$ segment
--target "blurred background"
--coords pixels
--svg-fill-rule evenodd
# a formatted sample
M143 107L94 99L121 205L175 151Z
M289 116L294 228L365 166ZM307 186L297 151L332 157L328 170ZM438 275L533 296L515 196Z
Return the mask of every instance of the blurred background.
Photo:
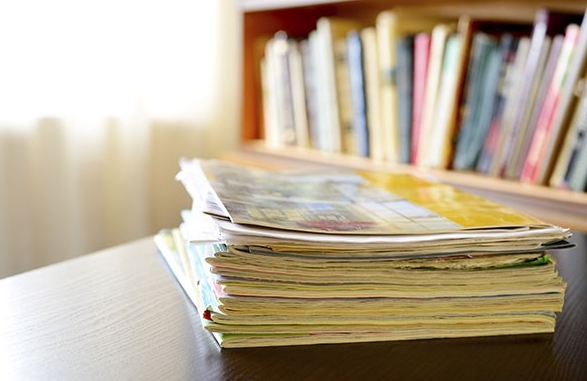
M240 20L233 0L84 0L21 0L0 2L0 278L149 235L162 228L177 226L181 209L190 207L190 199L175 178L180 157L212 157L236 145L238 137L240 82Z

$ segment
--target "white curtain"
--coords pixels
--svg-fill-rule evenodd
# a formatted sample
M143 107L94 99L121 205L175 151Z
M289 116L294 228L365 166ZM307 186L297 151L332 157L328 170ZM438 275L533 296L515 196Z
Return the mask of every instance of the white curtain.
M212 157L235 146L238 138L240 79L240 20L233 0L212 1L198 0L20 0L16 1L0 0L0 278L155 233L159 229L178 225L180 209L189 207L190 201L182 187L174 180L180 156Z

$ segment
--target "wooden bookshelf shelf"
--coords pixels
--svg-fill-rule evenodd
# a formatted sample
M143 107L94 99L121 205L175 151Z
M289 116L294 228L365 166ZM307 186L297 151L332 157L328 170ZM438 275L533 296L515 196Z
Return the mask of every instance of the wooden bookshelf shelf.
M238 2L243 18L243 92L242 101L241 146L236 152L227 154L226 158L255 165L289 167L327 166L366 170L401 171L428 176L505 204L554 224L565 226L578 231L587 232L587 194L543 186L531 185L472 172L423 169L408 165L398 165L350 155L326 153L311 149L292 147L273 149L267 147L263 142L262 95L259 64L265 42L278 30L286 30L290 35L300 37L305 36L316 27L316 21L323 16L350 16L362 21L372 23L378 13L396 6L408 5L428 9L432 8L440 14L457 15L465 12L474 15L479 14L505 20L532 20L537 9L546 6L556 9L573 11L579 14L585 11L585 1L551 1L521 0L492 2L485 0L452 1L444 0L433 2L429 0L406 1L400 0L356 0L334 1L306 0L241 0Z

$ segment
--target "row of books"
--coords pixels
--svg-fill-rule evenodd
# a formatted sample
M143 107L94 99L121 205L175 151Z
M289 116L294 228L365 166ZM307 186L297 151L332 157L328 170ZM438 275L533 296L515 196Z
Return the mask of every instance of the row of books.
M405 163L427 168L474 171L524 182L584 191L587 184L587 142L583 137L587 124L587 92L583 85L587 64L587 20L583 15L543 8L536 11L533 20L516 22L461 15L457 17L447 17L408 8L395 8L378 14L373 25L365 25L355 20L323 16L308 36L291 36L280 30L267 42L261 64L265 139L270 146L299 145L329 152L357 155L392 163Z
M446 185L410 175L325 170L299 171L266 171L215 160L183 159L177 177L192 198L192 208L181 213L183 221L179 227L162 230L155 237L156 244L176 278L198 310L203 325L222 347L277 346L539 333L554 332L556 315L563 307L565 282L558 274L548 251L570 247L568 229L550 225L506 207Z

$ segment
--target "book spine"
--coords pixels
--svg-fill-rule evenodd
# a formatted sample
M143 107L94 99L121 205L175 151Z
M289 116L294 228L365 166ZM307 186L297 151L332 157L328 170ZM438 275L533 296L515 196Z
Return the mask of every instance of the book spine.
M315 30L309 34L309 42L311 53L312 65L314 69L315 107L315 121L316 129L314 135L314 141L318 150L326 152L334 151L336 147L340 147L340 136L332 136L330 129L330 125L329 116L331 112L329 108L330 104L328 100L330 90L328 84L326 75L329 71L324 59L325 52L322 41L323 37Z
M432 126L431 133L428 137L429 142L427 146L429 147L428 167L440 169L446 169L451 150L452 140L452 130L451 126L452 109L455 93L457 87L460 51L463 49L462 42L462 36L457 33L454 33L447 37L442 61L439 88L435 104L434 120L431 125Z
M319 112L318 116L320 133L322 138L320 142L320 149L325 152L336 153L342 153L342 145L341 126L339 118L336 82L336 78L334 46L334 40L331 28L331 20L328 18L322 18L318 20L314 44L315 65L317 70L318 107Z
M558 63L546 96L542 111L532 139L531 145L520 176L520 181L527 183L538 183L539 179L539 168L541 161L551 159L544 156L546 148L546 142L552 132L553 124L553 118L557 108L565 77L571 58L579 36L579 26L574 23L568 26Z
M293 113L293 117L296 136L296 144L301 147L305 147L309 146L309 139L308 120L306 104L306 98L302 57L300 48L300 44L297 40L290 39L289 44L289 48L288 61L290 69L291 96Z
M573 140L573 146L563 179L560 184L555 184L559 187L568 188L579 193L585 191L587 184L587 94L587 86L583 80L583 89L581 97L574 115L572 123L574 131Z
M351 90L348 56L347 52L348 42L346 36L336 38L334 42L334 63L336 90L336 97L339 123L340 127L341 141L341 148L343 153L354 155L358 155L356 137L353 119L353 106Z
M484 140L480 155L475 168L479 173L490 173L491 167L498 151L498 145L501 127L501 121L507 102L508 96L512 90L513 77L519 60L517 54L519 50L524 50L524 45L528 44L527 38L517 38L509 34L504 34L500 39L500 45L501 59L502 63L492 113L491 120L487 134ZM520 48L520 42L522 42L522 48Z
M361 35L363 50L364 65L365 93L367 108L367 118L369 145L369 154L371 159L379 161L384 159L383 139L382 134L381 109L380 104L381 100L380 96L380 78L377 36L376 31L374 27L368 27L361 30Z
M420 144L424 137L421 136L421 130L423 109L425 96L426 85L430 48L431 37L429 32L421 32L416 35L414 39L414 51L413 94L412 117L412 134L411 157L410 161L413 165L417 163L418 152Z
M273 47L277 66L275 73L274 91L278 104L277 112L281 131L281 144L286 145L296 145L296 130L292 94L291 71L290 63L288 58L291 47L289 43L289 38L285 32L280 31L275 34Z
M505 165L504 172L504 177L514 179L519 177L517 168L521 166L522 156L521 158L522 145L532 137L529 130L529 121L532 109L536 101L537 92L541 82L544 80L544 71L546 62L551 46L552 38L545 35L534 70L534 76L528 79L529 83L525 89L526 91L522 96L522 103L515 117L513 129L511 137L512 141L510 152L509 159Z
M350 92L352 103L352 119L354 135L354 139L356 146L355 151L357 155L364 157L369 157L369 144L366 97L363 58L363 46L360 32L356 30L349 32L347 39L347 51L348 71L350 83Z
M531 89L535 80L540 80L539 69L540 58L543 54L543 47L547 38L547 30L549 26L549 20L550 12L543 8L536 12L528 51L523 68L519 74L519 79L517 85L515 107L512 107L505 120L507 133L502 141L503 147L501 153L501 157L497 175L504 177L508 177L512 171L507 171L514 160L516 153L515 145L521 133L522 126L521 125L524 112L531 107Z
M306 113L308 129L308 145L313 148L320 149L318 124L317 119L316 79L313 54L310 42L310 36L300 42L300 49L302 61L302 67L304 86L304 90L306 106Z
M471 151L469 160L472 170L478 161L482 148L484 142L488 134L496 105L498 100L497 96L500 74L503 63L501 53L496 45L492 47L488 60L488 66L482 86L484 90L481 95L477 127L473 131L471 139Z
M518 149L518 159L513 170L512 177L519 179L521 175L522 168L527 157L531 143L545 99L551 81L559 58L564 38L562 35L555 35L552 39L549 56L540 80L540 84L532 107L530 119L529 119L525 138L520 140L520 145Z
M453 169L460 170L468 170L474 167L489 125L499 78L499 71L501 64L501 55L498 49L498 45L494 38L482 32L477 32L473 38L471 53L468 65L465 96L462 106L462 116L457 145L453 161Z
M555 114L554 128L555 142L549 144L547 148L547 154L557 158L555 163L551 162L552 168L552 173L550 173L551 169L544 166L541 169L541 181L545 184L547 179L550 186L557 187L563 182L564 172L569 165L570 156L573 150L573 143L578 137L577 125L572 123L573 114L578 107L579 100L582 95L584 83L585 73L587 69L587 11L584 16L580 27L579 38L572 60L569 66L563 90L561 94L560 109L556 116Z
M376 19L376 27L379 52L379 61L381 85L381 115L383 146L385 159L392 163L397 163L399 159L398 136L397 115L396 70L395 28L396 18L393 12L381 12Z
M397 99L399 142L399 159L400 163L409 163L411 154L412 126L412 118L413 80L413 65L414 35L407 35L398 39L396 43L397 55L397 91L398 95Z
M418 155L416 164L421 167L429 167L431 162L430 155L433 143L430 138L433 132L437 97L440 85L445 45L452 28L446 24L442 23L434 27L431 33L431 40L424 102L420 137L422 138L419 143Z

